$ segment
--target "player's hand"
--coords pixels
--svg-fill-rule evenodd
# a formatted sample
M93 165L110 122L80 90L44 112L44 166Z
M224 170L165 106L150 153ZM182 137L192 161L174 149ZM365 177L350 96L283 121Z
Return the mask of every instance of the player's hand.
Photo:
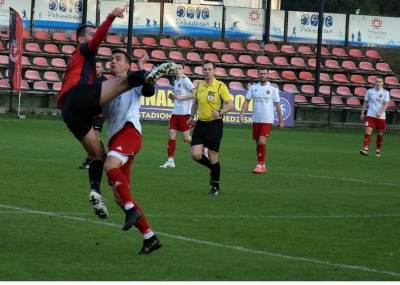
M239 119L240 122L243 122L244 116L243 114L240 114Z
M383 113L377 113L376 116L376 118L380 118L382 114Z
M170 100L174 100L174 95L175 97L174 93L169 93L168 96Z
M218 111L213 110L212 113L212 117L215 118L219 118L220 116Z
M278 123L280 130L282 130L284 129L284 123L282 120L280 123L279 121L279 125Z
M116 8L112 11L111 15L114 19L115 18L117 17L122 19L123 17L124 19L124 10L120 8Z
M148 53L144 54L141 58L139 58L137 65L139 70L144 70L144 64L148 61L149 57L147 54Z
M364 114L361 114L360 117L361 121L364 121Z
M187 119L187 124L188 126L192 126L193 124L193 118L192 117L189 117L188 121Z

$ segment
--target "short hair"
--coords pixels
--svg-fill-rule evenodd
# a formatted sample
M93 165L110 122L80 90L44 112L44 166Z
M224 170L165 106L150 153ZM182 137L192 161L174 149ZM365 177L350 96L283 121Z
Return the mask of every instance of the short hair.
M128 63L130 66L132 61L131 58L128 53L121 49L115 49L112 51L112 55L114 55L116 53L120 53L124 54L127 65Z
M203 67L205 64L212 64L213 68L213 69L217 69L216 68L215 62L208 60L204 60L202 64Z
M181 65L183 69L185 66L184 62L180 61L174 63L177 65Z
M379 76L376 76L375 80L376 82L376 79L381 79L383 83L384 81L384 80L382 76L381 75L377 75Z
M259 66L258 69L258 71L262 70L266 70L268 74L269 71L269 68L265 66Z
M96 59L96 63L101 63L103 62L99 59Z
M77 29L76 34L76 39L77 43L79 43L78 38L79 36L84 37L86 32L86 28L88 27L92 27L92 28L96 29L96 26L90 25L83 25Z

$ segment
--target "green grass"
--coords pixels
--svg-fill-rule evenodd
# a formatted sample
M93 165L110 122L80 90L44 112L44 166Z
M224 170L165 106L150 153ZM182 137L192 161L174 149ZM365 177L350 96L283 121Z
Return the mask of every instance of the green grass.
M337 280L400 280L400 223L399 132L389 131L385 134L381 157L362 157L358 153L363 141L363 129L307 128L287 128L281 131L274 127L267 144L267 175L253 175L252 170L256 165L255 144L251 139L251 125L225 125L220 157L222 171L220 196L207 196L209 172L190 159L189 146L178 138L174 169L161 169L157 167L166 161L167 123L143 122L143 146L132 167L131 187L135 198L145 212L152 228L163 242L164 247L148 256L135 256L142 243L142 237L136 229L125 232L121 230L124 220L123 212L114 204L110 187L104 173L102 187L110 215L107 220L100 220L93 214L88 198L89 189L87 171L77 169L85 153L59 117L48 119L34 115L19 120L6 115L0 115L0 187L1 191L0 210L0 253L0 281L78 280L165 281L180 280L217 281L238 280L242 281ZM374 150L375 138L373 134L370 149ZM101 136L106 142L106 129Z

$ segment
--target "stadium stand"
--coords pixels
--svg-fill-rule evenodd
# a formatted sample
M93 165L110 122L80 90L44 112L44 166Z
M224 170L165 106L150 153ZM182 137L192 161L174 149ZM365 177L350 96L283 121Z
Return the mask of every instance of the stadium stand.
M334 74L333 79L333 81L343 83L349 83L348 79L347 79L346 75L342 74Z
M156 81L156 85L163 86L170 86L168 87L173 86L169 83L171 82L166 78L161 78Z
M242 44L241 42L232 42L229 44L229 48L230 50L239 51L245 51L245 49Z
M228 87L229 89L240 90L244 90L244 89L241 82L235 81L230 81L229 83L229 87Z
M179 51L171 51L168 56L171 59L177 61L183 61L185 60L181 52Z
M395 99L400 99L400 89L390 89L390 97L394 98Z
M132 46L140 46L140 44L137 38L138 37L132 36ZM126 44L128 43L128 39L127 35L124 39L124 43Z
M255 43L249 43L246 45L246 49L249 51L256 52L262 52L262 51L259 44Z
M24 78L28 80L41 81L42 79L39 74L37 70L26 70L24 76Z
M275 58L274 56L273 62L275 65L282 66L289 66L289 64L286 59L285 57L277 56Z
M298 79L294 73L295 72L288 70L286 70L282 72L282 79L291 80L298 80Z
M332 54L333 56L342 57L348 57L348 55L344 49L342 48L341 48L336 47L332 49Z
M295 95L295 104L308 104L306 97L302 95Z
M388 103L388 109L398 110L396 109L398 109L397 106L396 106L394 101L392 100L391 99Z
M394 76L389 76L385 77L384 83L390 86L400 86L400 85L396 77Z
M348 98L346 102L346 106L347 105L353 108L360 108L362 107L360 103L359 99L355 98Z
M185 48L192 49L193 47L190 42L189 40L183 39L179 39L177 42L177 46L181 48Z
M298 49L298 53L305 55L314 55L314 54L309 46L299 46Z
M52 87L54 91L60 91L62 86L62 82L55 82Z
M247 72L247 77L253 78L257 78L258 80L258 70L256 69L248 69ZM269 79L272 79L269 76L269 72L268 75Z
M232 54L223 54L221 57L221 61L224 63L232 64L236 64L238 63L235 58Z
M326 68L335 69L340 69L340 67L337 61L335 60L326 60L325 62L325 66Z
M123 44L119 36L117 35L108 35L106 38L106 43L108 44L117 45L121 45Z
M311 104L323 106L326 106L327 105L324 98L319 96L315 96L311 98Z
M379 54L376 50L367 50L365 54L366 57L373 59L381 60L381 58Z
M281 47L281 51L282 53L291 54L297 54L297 53L294 48L293 46L289 45L282 45Z
M25 47L25 51L30 52L38 53L42 53L42 51L37 43L33 43L33 42L31 43L27 43Z
M52 36L52 39L55 41L59 41L63 42L65 41L69 41L69 40L64 32L54 32Z
M370 84L375 84L375 80L377 76L373 75L369 76L368 75L367 82Z
M53 58L51 61L51 66L55 67L64 68L66 67L66 63L65 63L64 59L60 58Z
M147 55L147 51L144 49L134 49L133 54L134 57L140 58L144 55Z
M306 71L301 71L299 74L299 78L300 80L311 81L316 80L313 77L313 76L310 72Z
M367 91L367 88L363 87L356 87L354 90L354 96L360 97L364 97Z
M201 59L199 54L196 52L188 52L186 56L187 60L197 62L202 62L202 59Z
M49 65L45 57L34 57L33 61L33 65L37 66L48 67Z
M342 67L347 70L358 70L358 69L353 61L349 61L347 60L342 62Z
M301 67L305 68L306 66L305 62L304 62L303 58L299 57L293 57L291 60L291 64L292 66Z
M2 79L0 81L0 88L11 88L9 83L8 80Z
M184 73L188 75L192 75L193 74L189 66L185 65L184 69Z
M321 56L330 56L331 54L328 49L329 48L323 47L321 47ZM317 48L315 48L315 52L313 53L317 54Z
M154 38L150 37L144 37L142 40L142 45L150 47L158 47L158 45L155 40Z
M265 44L264 47L264 51L266 52L275 53L279 53L279 51L275 44Z
M207 42L202 40L196 40L194 44L194 47L198 49L207 49L205 50L211 49Z
M201 75L203 75L202 68L202 66L196 66L194 70L194 74Z
M35 83L34 81L33 88L35 90L51 90L48 87L47 83L43 81L36 81Z
M101 56L106 56L108 57L112 55L111 49L108 47L99 47L98 51L98 55Z
M202 80L197 79L193 81L193 85L196 86L197 86L198 83L202 81Z
M340 96L344 96L348 97L349 96L353 96L353 95L350 90L349 87L345 86L338 86L336 92L336 94Z
M353 74L352 76L351 74L350 80L352 83L361 84L366 84L362 75Z
M375 71L375 70L372 65L371 62L360 62L359 64L359 68L360 70L369 71Z
M163 50L152 50L151 53L151 58L156 59L167 60L167 58Z
M212 44L212 48L218 50L228 50L228 49L225 44L224 42L218 41L214 41Z
M216 67L215 75L217 76L224 77L228 77L228 76L225 71L224 68L220 67Z
M313 96L315 94L315 90L313 85L311 85L305 84L307 85L302 85L301 87L301 91L299 91L303 94L309 95Z
M320 81L329 82L331 82L332 81L328 73L320 73Z
M278 74L275 70L269 70L268 74L268 78L271 79L272 79L275 80L273 79L279 80L281 79ZM256 68L255 70L257 71ZM258 79L258 76L257 77Z
M0 51L4 51L5 49L2 42L0 42Z
M358 58L364 58L365 56L363 55L361 50L357 49L353 49L355 48L349 50L349 56L355 57Z
M322 85L324 86L320 86L319 89L319 94L325 95L326 96L330 96L330 95L332 91L332 95L336 95L335 94L331 88L330 86Z
M61 52L65 54L72 54L74 52L75 48L74 46L70 45L63 45L62 48Z
M391 73L392 71L387 63L380 62L376 64L376 70L381 71L379 72Z
M29 84L25 81L23 80L21 80L21 85L20 85L22 90L30 90Z
M31 64L29 60L26 56L22 56L22 60L21 61L23 66L31 66ZM7 58L7 65L8 63L8 56ZM1 65L1 61L0 63Z
M297 94L300 92L297 89L296 85L292 84L284 84L283 89L283 91Z
M57 73L58 72L50 71L46 71L44 74L44 80L49 81L54 81L56 82L61 81Z
M45 44L43 48L43 50L45 53L58 54L60 53L59 49L58 49L57 45L53 44Z
M174 48L177 46L173 43L172 39L168 38L161 38L160 41L160 46L163 47Z
M49 37L48 33L45 31L36 31L34 35L34 39L41 41L51 41L51 39Z
M77 38L76 40L76 35L74 32L72 35L71 33L70 39L71 41L76 42Z
M151 63L145 63L144 65L144 69L149 72L153 69L154 65Z
M130 70L133 71L138 71L138 68L136 63L134 62L132 62L131 65Z
M33 38L30 33L29 31L25 30L23 32L23 39L29 40L33 40Z
M261 55L260 55L256 57L256 63L260 64L261 65L272 65L271 61L270 60L267 56Z
M217 55L213 53L205 53L204 56L204 60L209 60L215 63L219 63L221 61L219 60Z
M316 58L310 58L307 63L309 67L311 67L315 68L316 66ZM321 61L320 66L321 68L325 68L324 67L322 63Z
M239 62L245 64L249 64L253 65L255 64L251 56L249 55L240 55L238 59Z
M340 107L344 106L344 104L341 98L337 97L332 97L331 100L331 105L333 106Z

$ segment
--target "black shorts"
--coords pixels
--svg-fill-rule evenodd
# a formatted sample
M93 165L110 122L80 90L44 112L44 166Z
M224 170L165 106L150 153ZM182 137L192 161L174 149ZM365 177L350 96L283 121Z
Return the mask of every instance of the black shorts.
M66 95L65 101L61 111L62 117L67 126L77 139L80 140L89 132L92 127L93 121L93 117L102 113L102 108L99 104L101 93L101 83L95 83L91 84L83 84L77 85L71 88Z
M93 117L92 123L93 127L93 129L101 133L102 129L105 119L106 118L102 115L98 115L98 116Z
M195 127L193 131L192 136L191 146L203 144L206 147L213 151L218 152L223 135L223 123L222 119L217 119L209 122L197 121Z

